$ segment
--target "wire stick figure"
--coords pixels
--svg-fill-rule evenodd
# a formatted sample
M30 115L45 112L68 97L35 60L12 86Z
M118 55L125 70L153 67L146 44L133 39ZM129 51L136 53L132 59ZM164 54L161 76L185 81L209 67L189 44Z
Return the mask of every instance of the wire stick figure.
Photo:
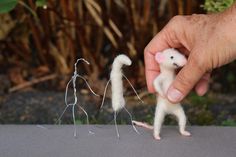
M91 88L86 79L77 73L77 63L80 61L82 61L89 65L90 63L86 60L83 58L79 58L81 59L77 59L76 63L74 65L74 73L72 77L67 84L65 94L65 102L66 106L63 111L58 120L57 119L57 123L59 121L60 122L62 117L70 105L71 107L72 105L72 113L74 128L74 137L78 136L77 135L76 123L75 116L75 106L77 103L77 96L76 91L77 93L76 86L76 80L77 78L81 78L86 84L89 89L95 96L100 96L94 92ZM68 103L67 96L68 98L68 88L71 82L72 82L73 86L74 102L72 103ZM79 103L78 106L82 111L83 111L86 116L87 121L87 125L89 125L89 120L87 112L84 109ZM90 130L88 131L91 133L93 133Z

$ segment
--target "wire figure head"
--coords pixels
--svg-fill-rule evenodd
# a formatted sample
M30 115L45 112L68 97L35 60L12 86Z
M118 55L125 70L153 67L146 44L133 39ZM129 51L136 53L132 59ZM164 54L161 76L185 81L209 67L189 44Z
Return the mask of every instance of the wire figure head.
M85 62L86 64L90 65L90 64L87 60L83 58L81 58L77 59L77 60L74 65L75 65L76 68L78 62L81 61Z
M77 73L77 65L79 61L82 61L89 65L91 64L86 60L84 58L80 58L78 59L77 60L74 65L74 75L78 74Z

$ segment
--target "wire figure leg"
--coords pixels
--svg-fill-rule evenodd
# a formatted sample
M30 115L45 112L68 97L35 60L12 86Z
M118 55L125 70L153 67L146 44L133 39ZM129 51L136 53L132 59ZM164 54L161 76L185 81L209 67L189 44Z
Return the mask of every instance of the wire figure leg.
M141 134L140 133L137 129L133 123L133 121L131 113L124 107L125 110L128 114L130 118L132 126L134 130L137 134Z
M118 139L120 138L120 134L119 133L116 119L117 115L116 111L114 111L114 121L117 135Z
M88 130L90 134L94 134L93 130L92 132L89 126L90 125L89 120L88 114L87 113L82 106L78 105L81 110L83 111L86 116L86 118Z
M108 86L111 80L112 79L109 79L105 87L104 93L103 96L102 103L100 107L101 110L103 106L105 101L105 97L107 89Z
M75 113L75 105L73 105L72 109L72 113L74 126L74 137L77 137L77 131L76 126Z
M57 123L61 124L61 119L64 114L69 106L68 104L64 109L63 111L55 123L56 125Z

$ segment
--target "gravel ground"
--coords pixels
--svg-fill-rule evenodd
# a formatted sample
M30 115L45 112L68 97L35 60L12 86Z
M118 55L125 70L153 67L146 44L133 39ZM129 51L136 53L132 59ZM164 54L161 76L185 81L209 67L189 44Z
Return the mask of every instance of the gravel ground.
M28 91L26 92L20 92L14 93L0 97L0 123L3 124L55 124L55 123L65 107L64 98L64 93L62 92L46 91L48 92L36 91ZM233 95L229 100L226 96L218 97L222 101L214 101L214 103L206 105L207 104L189 104L189 101L184 101L184 106L190 125L235 125L236 119L236 99L232 99ZM78 99L80 103L85 109L89 115L90 123L97 124L109 124L113 123L113 114L112 110L110 106L111 102L109 98L105 101L103 109L99 110L102 98L98 98L91 95L83 94L79 94ZM146 104L142 105L136 101L128 101L127 109L132 113L134 119L139 120L146 121L152 124L155 107L155 105ZM131 123L128 114L123 111L118 115L118 123L124 124ZM62 124L72 124L71 106L65 113L62 119ZM76 123L86 123L86 118L82 111L76 108ZM171 116L166 118L165 123L168 124L176 124L176 121ZM72 93L70 91L68 99L70 102L73 101Z

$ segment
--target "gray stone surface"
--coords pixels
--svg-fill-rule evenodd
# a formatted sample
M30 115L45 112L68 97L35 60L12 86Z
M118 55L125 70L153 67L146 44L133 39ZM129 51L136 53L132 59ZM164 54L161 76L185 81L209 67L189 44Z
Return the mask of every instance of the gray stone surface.
M194 126L187 128L192 132L193 136L191 137L183 137L178 134L177 127L164 127L162 130L162 141L157 141L153 139L151 131L142 128L138 128L142 135L137 134L133 131L131 126L119 126L120 135L120 139L117 139L115 129L113 125L94 126L90 126L95 134L89 134L87 126L78 126L78 138L73 137L73 125L45 125L46 129L35 125L0 125L0 157L119 157L117 156L124 157L236 157L236 127L198 127Z

